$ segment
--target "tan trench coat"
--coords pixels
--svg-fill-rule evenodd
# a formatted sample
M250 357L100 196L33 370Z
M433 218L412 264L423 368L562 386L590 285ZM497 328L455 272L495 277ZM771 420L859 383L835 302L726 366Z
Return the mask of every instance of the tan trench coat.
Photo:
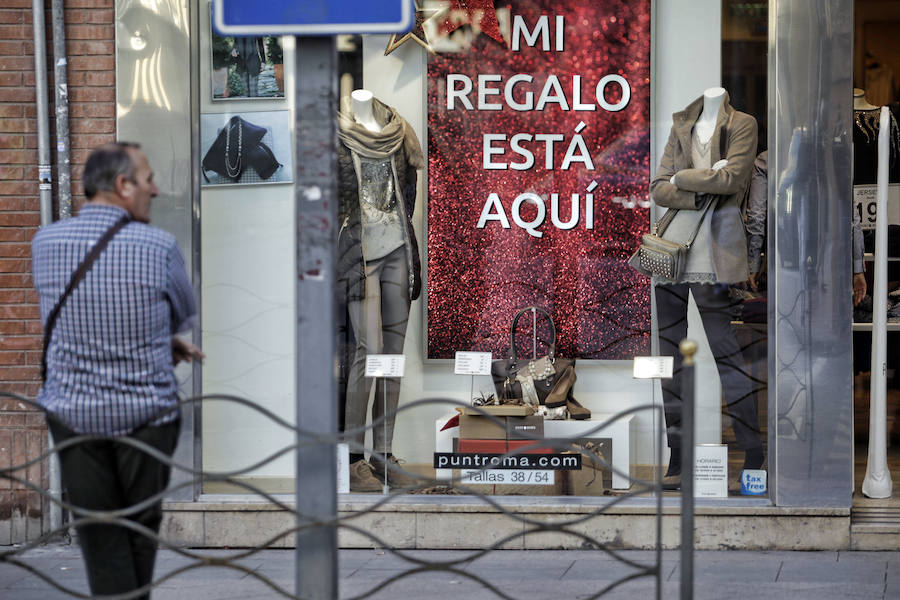
M729 160L727 166L716 171L708 168L693 168L691 156L691 131L703 108L703 97L696 99L682 111L673 114L673 126L658 169L650 184L650 196L659 207L694 210L702 206L702 194L713 194L721 196L705 217L711 218L712 254L717 282L734 283L745 281L748 277L747 243L742 213L742 204L750 179L757 150L757 122L753 116L732 109L726 94L710 144L710 159L712 165L722 158ZM724 157L721 151L721 135L724 130L726 137ZM674 176L675 185L669 181Z

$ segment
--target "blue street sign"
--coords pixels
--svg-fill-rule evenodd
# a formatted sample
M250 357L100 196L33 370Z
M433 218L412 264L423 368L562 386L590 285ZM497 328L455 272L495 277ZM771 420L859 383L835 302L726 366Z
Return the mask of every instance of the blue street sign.
M274 35L330 35L354 33L397 33L409 31L414 23L414 0L214 0L214 27L224 35L249 36Z

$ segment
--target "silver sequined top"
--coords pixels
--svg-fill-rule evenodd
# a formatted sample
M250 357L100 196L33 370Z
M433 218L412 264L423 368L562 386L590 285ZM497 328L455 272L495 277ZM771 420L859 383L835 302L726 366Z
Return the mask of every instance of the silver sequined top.
M360 178L359 193L361 210L363 255L366 260L373 260L384 257L404 244L404 233L394 181L392 166L389 158L383 160L360 157Z

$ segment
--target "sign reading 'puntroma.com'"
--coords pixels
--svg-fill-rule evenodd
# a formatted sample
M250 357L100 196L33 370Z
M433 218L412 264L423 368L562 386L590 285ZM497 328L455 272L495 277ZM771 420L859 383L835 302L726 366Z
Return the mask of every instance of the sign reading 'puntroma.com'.
M440 469L470 469L477 468L527 470L581 470L582 455L578 454L526 454L518 455L479 453L434 453L434 467Z

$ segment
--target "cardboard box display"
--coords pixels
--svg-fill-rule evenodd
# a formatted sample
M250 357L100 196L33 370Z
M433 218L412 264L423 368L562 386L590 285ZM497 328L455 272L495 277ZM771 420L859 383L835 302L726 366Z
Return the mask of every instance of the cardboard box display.
M495 416L516 416L523 417L533 415L535 411L533 407L529 405L518 405L510 404L508 405L487 405L476 407L458 407L455 409L463 415L469 415L482 416L486 413Z
M611 465L611 438L599 438L599 439L581 440L575 444L588 448L589 453L582 453L582 466L581 470L566 471L565 494L575 496L595 496L604 495L606 490L611 484L611 470L602 463L596 462L594 455Z
M463 453L504 454L511 452L518 451L524 454L550 454L554 452L553 448L541 447L533 447L526 450L520 450L538 443L532 440L481 439L472 439L460 438L458 444L458 452Z
M496 423L492 418L464 414L459 416L459 437L466 439L525 439L537 437L543 437L544 429L544 421L543 416L535 415L524 417L495 417L503 425Z

